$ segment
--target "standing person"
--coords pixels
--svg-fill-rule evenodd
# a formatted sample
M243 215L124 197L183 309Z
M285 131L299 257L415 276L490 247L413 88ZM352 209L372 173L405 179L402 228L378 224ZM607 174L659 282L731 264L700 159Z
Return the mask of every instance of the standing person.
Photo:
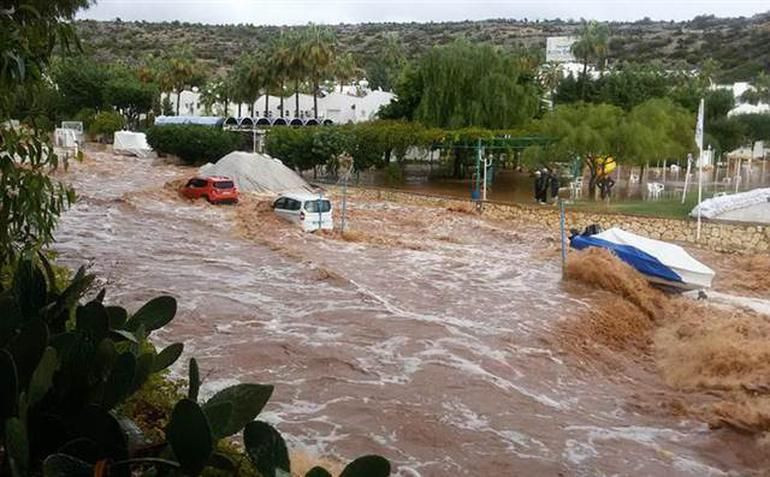
M560 185L560 181L557 175L551 170L549 173L549 183L548 181L551 197L556 201L557 197L558 199Z
M536 202L540 203L541 201L543 187L544 181L543 175L538 168L534 173L535 177L534 184L534 197Z

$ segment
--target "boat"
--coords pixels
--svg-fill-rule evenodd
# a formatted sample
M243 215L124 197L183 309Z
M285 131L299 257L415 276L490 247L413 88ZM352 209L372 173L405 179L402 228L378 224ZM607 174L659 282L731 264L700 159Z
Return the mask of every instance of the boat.
M594 233L573 234L570 238L570 244L572 248L579 250L591 247L603 248L611 251L620 259L630 265L645 276L652 283L679 290L700 290L711 287L715 272L709 267L695 259L680 246L666 242L652 239L631 233L619 228L612 228L605 231Z

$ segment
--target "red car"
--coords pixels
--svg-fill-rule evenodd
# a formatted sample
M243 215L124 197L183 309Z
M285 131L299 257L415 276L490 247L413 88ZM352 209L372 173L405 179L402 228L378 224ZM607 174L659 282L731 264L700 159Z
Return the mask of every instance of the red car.
M206 198L211 204L226 203L238 203L238 191L234 183L230 178L221 176L213 176L211 177L195 177L189 180L185 186L179 192L185 197L193 200L200 198Z

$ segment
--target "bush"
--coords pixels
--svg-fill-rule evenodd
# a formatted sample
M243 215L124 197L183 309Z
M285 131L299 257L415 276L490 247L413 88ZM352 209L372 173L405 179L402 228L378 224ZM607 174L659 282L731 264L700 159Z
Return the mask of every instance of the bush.
M83 108L74 116L73 121L79 121L83 123L83 127L85 131L89 131L94 121L96 114L96 110L89 108Z
M147 138L149 145L159 153L176 155L185 162L191 164L196 164L208 162L214 162L223 156L239 148L242 141L237 133L210 127L194 125L166 125L152 127L147 130Z
M93 137L102 136L106 139L110 139L115 132L124 128L124 119L118 112L100 112L94 116L94 118L88 130L89 134Z

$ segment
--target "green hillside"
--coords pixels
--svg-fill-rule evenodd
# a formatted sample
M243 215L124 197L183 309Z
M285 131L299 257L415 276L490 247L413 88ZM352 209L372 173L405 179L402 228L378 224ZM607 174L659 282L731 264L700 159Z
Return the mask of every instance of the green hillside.
M770 12L749 18L719 18L704 16L683 22L660 22L645 20L629 23L609 23L612 34L610 61L647 61L660 60L669 65L683 66L700 64L705 58L712 57L722 65L720 81L750 80L761 70L770 70ZM149 54L159 54L178 47L191 47L195 56L209 63L215 69L231 65L241 52L257 48L279 32L280 27L243 25L209 25L174 22L159 23L114 21L102 22L88 20L76 22L85 50L107 61L118 59L134 62ZM433 45L446 43L461 37L511 48L524 48L544 55L545 37L572 34L578 27L580 22L563 20L537 21L495 19L482 21L430 23L389 23L343 24L333 26L342 50L353 53L359 65L369 68L383 52L389 39L398 38L407 57L414 57Z

